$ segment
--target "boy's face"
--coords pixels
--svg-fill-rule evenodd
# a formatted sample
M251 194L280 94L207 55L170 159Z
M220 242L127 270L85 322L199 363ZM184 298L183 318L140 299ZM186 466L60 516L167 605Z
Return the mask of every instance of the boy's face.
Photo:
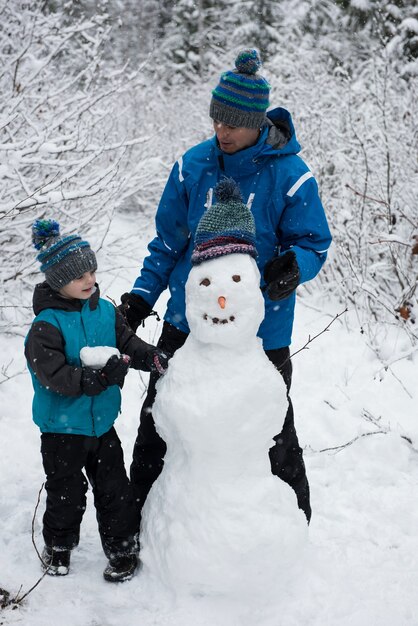
M63 297L71 299L79 299L86 300L92 295L96 279L95 271L84 272L82 276L73 280L69 283L59 290L59 292Z

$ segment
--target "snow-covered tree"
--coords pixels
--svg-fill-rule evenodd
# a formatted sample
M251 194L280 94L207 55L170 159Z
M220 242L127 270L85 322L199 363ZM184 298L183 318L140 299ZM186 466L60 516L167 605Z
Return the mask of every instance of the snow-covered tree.
M383 326L401 328L412 343L416 343L418 336L416 321L418 306L417 292L418 268L416 241L418 230L418 173L416 167L418 152L417 93L410 81L400 79L389 63L380 57L366 64L357 78L349 83L340 121L340 129L345 128L349 141L341 150L346 164L344 178L345 191L339 202L341 210L333 214L337 249L336 262L345 275L343 286L347 298L356 308L362 325L372 338L377 337ZM368 99L363 97L367 85Z
M276 51L279 40L279 32L282 15L282 8L281 3L274 0L245 0L241 2L236 2L230 9L234 18L233 22L232 41L236 48L251 47L255 47L260 51L262 59L266 62ZM229 27L232 28L232 22Z
M418 74L418 10L415 0L316 0L307 3L302 0L290 4L286 16L287 27L291 20L296 26L302 39L310 41L310 47L329 51L336 64L345 66L355 72L358 61L365 61L377 50L387 49L392 61L397 61L398 71L406 76ZM281 6L287 5L289 0L282 0Z
M175 85L181 82L188 83L197 83L208 77L214 69L219 70L219 57L227 45L229 32L228 25L230 21L228 10L229 0L177 0L173 7L170 21L165 27L164 36L155 52L157 76L166 82L168 86Z
M60 222L67 233L78 229L91 237L96 249L100 247L114 209L139 190L144 194L151 173L140 165L149 156L143 155L143 147L151 131L144 122L133 128L125 123L133 95L144 90L141 72L129 74L125 71L109 68L101 58L108 31L100 17L64 22L61 13L41 10L36 3L14 5L9 1L2 8L0 34L0 87L2 94L0 105L1 194L0 203L2 270L2 314L10 313L9 305L27 303L33 273L38 270L30 243L30 226L36 217L52 217ZM19 314L19 309L13 309L13 314Z
M418 58L418 9L415 0L336 0L336 4L340 6L349 19L348 25L351 32L355 32L359 29L369 28L370 36L381 41L386 45L396 39L398 50L407 61Z
M296 127L304 150L303 154L318 179L322 197L330 222L334 240L329 260L317 280L332 292L338 295L345 304L357 311L359 322L377 351L385 333L394 328L407 342L416 344L418 332L415 322L418 306L416 289L418 274L418 261L416 241L418 230L418 176L416 168L418 149L418 100L414 82L401 78L383 50L381 54L362 63L357 62L356 75L335 65L330 54L328 64L325 53L316 55L313 62L307 62L309 52L300 47L296 56L291 45L268 64L273 88L272 101L288 107L295 115ZM305 286L308 291L315 288L315 283ZM399 350L404 348L403 342L399 340Z

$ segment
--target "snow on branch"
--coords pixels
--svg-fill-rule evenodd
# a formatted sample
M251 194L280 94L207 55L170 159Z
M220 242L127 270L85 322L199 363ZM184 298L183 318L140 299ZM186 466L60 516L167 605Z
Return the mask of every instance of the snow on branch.
M147 84L142 75L143 65L133 71L124 66L110 66L103 54L111 32L104 17L68 21L58 8L55 12L43 11L41 4L29 3L23 6L8 1L2 8L2 21L0 25L0 87L2 94L0 105L0 222L0 248L2 256L0 318L7 330L26 322L30 292L27 287L36 276L35 254L31 246L31 223L37 218L50 217L59 221L63 232L81 231L94 244L102 242L115 210L129 197L153 195L152 177L160 167L148 147L155 134L153 115L147 121L141 120L141 107L137 107L134 120L130 114L137 98L147 99Z

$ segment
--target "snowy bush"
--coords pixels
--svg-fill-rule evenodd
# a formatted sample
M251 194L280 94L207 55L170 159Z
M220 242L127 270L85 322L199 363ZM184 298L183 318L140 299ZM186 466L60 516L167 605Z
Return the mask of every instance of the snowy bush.
M394 329L406 339L398 342L398 350L405 351L418 340L418 328L415 323L418 308L416 290L418 271L417 239L418 231L418 173L417 169L418 133L418 98L413 82L400 78L382 50L365 62L357 63L355 74L335 66L325 52L317 54L314 62L307 63L308 50L301 48L298 56L290 51L285 59L279 55L287 70L275 73L274 60L270 67L274 75L275 94L296 114L296 127L304 149L302 153L317 177L334 238L329 260L317 280L356 312L360 327L367 333L371 344L378 352L389 330ZM312 284L305 287L309 290L316 288Z
M349 168L349 176L345 175L345 205L335 212L333 217L337 247L337 264L346 268L344 289L346 296L356 307L361 324L371 337L378 334L377 322L402 328L413 345L418 338L418 329L415 325L418 305L416 290L418 273L418 257L415 250L418 227L417 115L418 111L417 94L412 83L404 81L392 71L390 66L383 58L376 58L364 65L359 76L352 81L344 109L347 133L351 138L345 160Z
M148 166L147 140L154 131L141 120L140 107L135 126L126 123L127 114L139 93L145 94L141 69L130 73L124 68L115 70L102 59L102 52L110 32L102 17L64 22L61 14L44 12L37 3L7 3L2 7L0 31L0 87L3 96L0 105L0 148L2 152L0 211L1 228L0 247L2 254L2 323L12 326L22 320L22 303L28 304L32 275L38 268L30 241L30 226L35 218L52 217L59 221L65 233L79 231L91 238L96 250L100 247L115 209L139 190L146 195L146 188L153 182Z

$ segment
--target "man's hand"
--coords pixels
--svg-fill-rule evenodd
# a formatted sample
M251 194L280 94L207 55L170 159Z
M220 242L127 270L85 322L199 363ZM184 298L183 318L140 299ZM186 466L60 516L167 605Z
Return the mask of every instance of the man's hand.
M121 304L117 307L126 321L129 325L131 329L135 332L140 324L152 313L152 307L140 296L131 292L132 293L124 293L121 297Z
M300 281L300 272L295 253L290 250L279 256L274 258L267 262L264 271L264 278L268 295L271 300L276 301L284 299L290 296L292 292L296 289Z

